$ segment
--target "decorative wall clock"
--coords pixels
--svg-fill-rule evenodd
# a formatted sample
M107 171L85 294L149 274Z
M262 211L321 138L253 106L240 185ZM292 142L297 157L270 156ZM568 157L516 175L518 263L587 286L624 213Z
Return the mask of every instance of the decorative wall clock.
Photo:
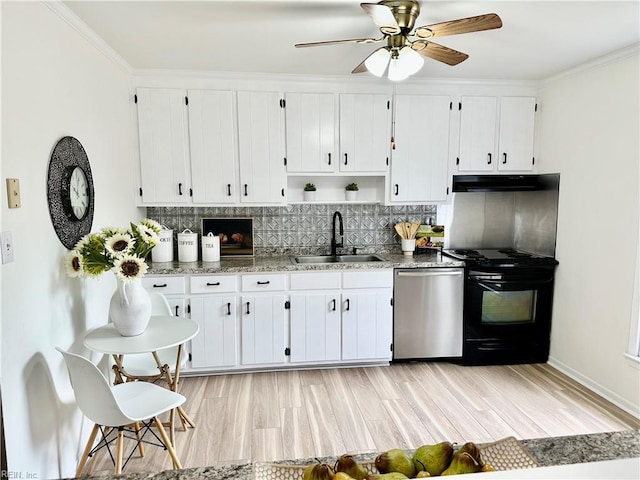
M55 232L62 243L66 248L71 250L82 237L91 231L94 212L94 187L91 169L87 155L81 143L75 137L67 136L60 139L54 147L50 158L47 177L47 196L50 215Z

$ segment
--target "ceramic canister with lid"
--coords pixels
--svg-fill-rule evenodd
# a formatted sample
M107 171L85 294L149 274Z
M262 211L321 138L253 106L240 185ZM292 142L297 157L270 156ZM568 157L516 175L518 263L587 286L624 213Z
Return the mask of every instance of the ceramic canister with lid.
M162 224L159 234L158 232L159 242L151 251L151 258L152 262L172 262L174 254L173 231Z
M178 258L179 262L195 262L198 258L198 253L197 240L198 234L192 232L189 228L182 231L184 232L178 233Z
M220 261L220 237L209 231L208 235L202 235L202 262L215 262Z

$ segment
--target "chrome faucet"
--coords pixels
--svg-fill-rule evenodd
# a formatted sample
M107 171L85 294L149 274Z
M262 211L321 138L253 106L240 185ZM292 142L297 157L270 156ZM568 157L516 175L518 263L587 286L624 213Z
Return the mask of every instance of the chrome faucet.
M338 211L333 213L332 226L331 248L330 255L332 256L336 256L336 251L337 247L343 247L344 241L344 232L342 214ZM338 244L336 241L336 218L339 222L339 233L341 240Z

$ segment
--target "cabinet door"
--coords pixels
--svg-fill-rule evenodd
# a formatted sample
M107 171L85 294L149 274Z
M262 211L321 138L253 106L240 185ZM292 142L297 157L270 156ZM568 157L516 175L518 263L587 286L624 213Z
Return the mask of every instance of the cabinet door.
M291 294L290 338L291 362L319 362L340 359L340 295L336 293L332 294L321 293Z
M499 156L498 170L502 171L531 171L533 167L534 138L536 99L532 97L502 97L500 104Z
M237 364L237 345L236 296L201 296L191 298L191 317L201 327L198 335L191 340L192 368L233 366Z
M185 96L187 91L180 89L165 89L139 88L137 92L139 138L142 199L143 203L184 203L190 201L188 126Z
M498 101L496 97L486 97L463 96L461 100L460 141L458 164L458 171L493 171L497 162L495 155L496 149L497 109Z
M392 325L392 310L391 303L392 293L390 289L384 292L347 292L343 294L342 307L342 360L373 359L391 359Z
M389 100L387 95L377 94L340 94L340 155L339 159L340 171L347 172L385 172L388 168L390 145L390 117Z
M285 363L285 328L286 322L285 295L269 295L257 296L242 296L240 305L242 354L242 365Z
M411 202L446 201L447 194L450 120L450 96L404 95L396 95L395 100L395 148L392 152L392 158L389 199L392 202Z
M237 93L240 179L240 202L245 203L270 204L282 204L286 202L285 194L286 186L286 170L284 164L284 121L279 94L272 92L252 92L242 91Z
M191 167L194 203L210 203L221 204L237 202L238 197L237 172L237 155L233 92L229 91L199 90L189 90L188 95L189 101L188 105L191 161Z
M171 309L173 315L177 317L185 317L185 299L178 297L167 297L167 300Z
M287 172L335 172L336 159L335 154L335 130L336 126L335 109L335 94L298 93L287 93L286 98L286 130Z

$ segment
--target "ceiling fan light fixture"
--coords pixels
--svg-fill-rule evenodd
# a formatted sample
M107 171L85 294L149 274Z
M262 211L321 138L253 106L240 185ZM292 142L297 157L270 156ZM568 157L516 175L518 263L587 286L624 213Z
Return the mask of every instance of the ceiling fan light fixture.
M364 62L367 69L370 73L380 78L384 73L386 69L389 62L391 56L389 51L384 47L377 50L368 57Z
M401 81L418 72L422 68L424 61L421 55L412 50L409 46L406 46L401 49L396 58L392 57L389 65L388 78L392 81Z
M405 46L400 50L399 55L399 60L402 67L408 75L412 75L416 73L423 67L424 63L424 58L420 54L415 51L409 46Z

